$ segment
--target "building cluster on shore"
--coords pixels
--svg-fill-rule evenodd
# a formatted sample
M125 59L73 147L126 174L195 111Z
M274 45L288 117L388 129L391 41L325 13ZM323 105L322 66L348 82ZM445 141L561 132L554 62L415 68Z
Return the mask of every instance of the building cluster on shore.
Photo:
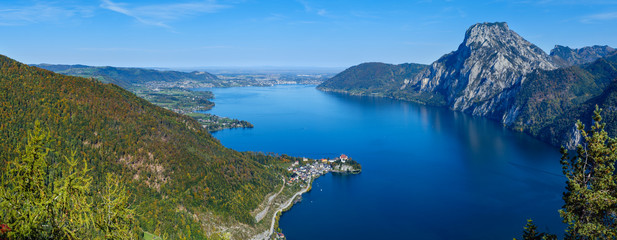
M285 235L282 233L275 233L274 235L274 239L281 240L286 239Z
M332 171L332 164L339 162L344 164L349 158L344 154L335 159L331 159L309 160L312 162L304 165L301 165L299 161L294 162L287 170L292 173L292 176L287 180L287 184L291 185L300 182L305 182L312 178L315 179L320 176L327 173ZM302 162L308 162L308 159L304 158Z

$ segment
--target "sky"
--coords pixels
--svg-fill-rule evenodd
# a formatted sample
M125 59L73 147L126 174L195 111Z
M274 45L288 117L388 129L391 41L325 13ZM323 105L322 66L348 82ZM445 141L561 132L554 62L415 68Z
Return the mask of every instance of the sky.
M617 48L617 0L563 0L559 1L545 0L488 1L458 0L384 0L376 1L354 0L204 0L147 1L139 0L2 0L0 4L0 53L24 63L79 64L100 66L187 68L194 67L347 67L366 62L404 63L408 62L429 64L445 54L455 50L462 41L467 28L478 22L507 22L510 28L548 53L557 44L577 48L594 45L608 45Z

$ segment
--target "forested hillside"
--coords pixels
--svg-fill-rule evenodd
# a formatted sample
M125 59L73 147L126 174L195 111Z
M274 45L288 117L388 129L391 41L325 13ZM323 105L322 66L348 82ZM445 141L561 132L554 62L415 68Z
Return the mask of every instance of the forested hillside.
M16 151L25 144L27 130L33 129L35 121L40 121L42 128L50 132L52 141L45 144L54 151L48 156L52 161L61 160L75 150L77 159L86 159L94 179L93 189L100 189L107 173L116 174L128 185L140 225L143 230L177 239L183 237L202 239L205 233L212 230L203 227L209 216L216 216L250 226L254 221L249 212L257 207L267 194L280 186L280 169L273 164L281 159L260 154L238 152L224 147L193 119L156 106L115 85L102 83L97 80L62 75L20 63L0 55L0 164L1 168L18 156Z
M616 93L617 75L617 55L613 54L607 57L599 59L591 63L548 71L538 71L528 75L526 80L517 96L514 106L518 116L511 126L516 129L525 131L555 145L568 145L573 148L575 143L569 141L578 137L573 135L576 121L578 119L589 121L596 104L604 110L604 120L607 125L606 130L610 136L617 136L617 122L615 118L617 105ZM587 126L591 122L585 122Z
M349 68L318 86L320 90L343 91L352 94L362 95L379 94L386 94L396 92L404 84L406 79L408 81L428 66L421 64L403 64L397 65L373 62L374 63L363 63Z
M574 125L577 119L589 119L596 103L607 112L607 132L612 136L617 135L617 122L613 120L614 104L614 83L617 79L617 58L615 49L608 46L595 46L576 49L557 45L549 55L510 29L505 22L475 24L466 31L464 39L457 50L445 55L428 66L410 64L406 66L418 66L414 71L401 71L403 65L392 65L376 63L366 63L351 67L318 86L319 90L395 98L431 105L446 106L453 110L459 111L496 120L508 127L528 133L554 145L563 145L573 148L580 139ZM396 73L405 72L405 76Z
M204 126L210 131L216 131L227 128L242 127L252 127L252 124L245 121L212 115L208 113L197 112L210 110L214 106L214 102L210 101L215 96L209 91L194 91L192 88L233 86L230 81L222 80L207 72L199 72L161 71L152 69L140 68L100 67L81 65L36 64L31 66L38 67L66 75L97 79L103 83L112 83L132 92L138 96L149 101L154 104L181 114L191 116Z
M98 67L82 65L63 65L39 64L33 66L38 67L66 75L86 77L94 77L105 83L113 83L124 88L129 88L136 84L143 84L149 82L165 82L172 83L188 81L200 84L208 84L211 86L220 86L217 77L207 72L200 72L196 71L192 72L166 71L161 71L143 68L126 68L106 66L104 67Z

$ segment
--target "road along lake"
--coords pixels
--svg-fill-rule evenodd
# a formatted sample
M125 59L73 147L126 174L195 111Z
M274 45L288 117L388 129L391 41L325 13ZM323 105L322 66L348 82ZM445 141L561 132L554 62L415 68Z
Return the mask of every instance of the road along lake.
M279 85L271 87L248 87L207 89L214 93L216 106L208 113L250 121L255 127L251 129L228 129L213 133L225 146L241 151L271 152L311 158L336 157L343 153L362 163L362 173L357 175L327 174L314 181L312 190L302 196L302 201L283 214L279 226L290 240L319 239L505 239L520 238L526 219L533 219L541 230L561 234L564 228L557 210L561 208L565 179L562 175L558 148L546 144L524 134L506 129L497 122L441 108L423 106L413 103L381 98L351 96L322 92L309 85Z

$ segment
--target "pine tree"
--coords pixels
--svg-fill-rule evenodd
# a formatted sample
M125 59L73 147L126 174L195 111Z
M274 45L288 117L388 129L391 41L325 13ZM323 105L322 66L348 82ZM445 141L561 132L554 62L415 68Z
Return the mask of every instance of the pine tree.
M523 236L522 240L555 240L557 239L556 235L540 232L537 231L537 227L530 218L529 220L528 218L526 226L524 227Z
M589 132L585 131L585 126L578 120L577 127L585 142L578 146L574 157L570 159L567 151L562 147L562 159L563 171L567 179L566 191L563 197L565 203L563 209L559 210L560 215L568 225L566 239L617 239L617 179L615 175L615 162L617 158L617 139L609 137L604 130L605 124L600 116L601 110L596 106L594 113L592 126Z

